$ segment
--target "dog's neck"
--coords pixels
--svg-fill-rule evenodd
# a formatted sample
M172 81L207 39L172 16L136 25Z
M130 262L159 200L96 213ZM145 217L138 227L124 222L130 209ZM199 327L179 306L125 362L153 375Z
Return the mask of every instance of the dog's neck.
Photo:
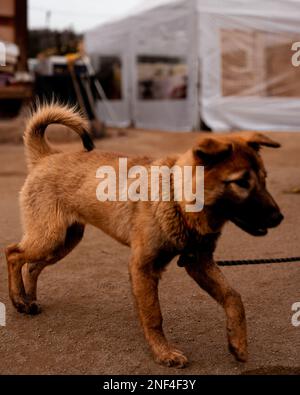
M170 243L176 250L181 251L196 245L200 247L211 234L212 239L217 239L226 221L216 206L212 205L204 205L202 211L193 213L185 211L187 202L178 202L173 200L169 202L159 202L154 206L155 210L154 214L160 225L161 229ZM163 164L171 167L175 165L181 166L188 165L193 165L191 152L188 152L178 157L170 157L162 163L158 160L155 164ZM172 190L174 191L173 178L170 181ZM169 224L172 224L171 230Z
M179 253L189 250L202 249L203 246L207 244L207 240L217 240L224 224L225 220L215 217L213 207L206 207L199 213L186 213L182 208L178 202L171 201L173 202L158 202L154 214L160 226L161 230L169 241L170 247L175 249ZM215 243L209 243L211 251L213 251L215 247ZM168 226L171 222L172 227Z
M203 210L199 213L188 213L184 211L179 204L180 216L179 220L185 225L183 226L187 228L188 238L188 244L192 238L196 242L201 243L204 238L208 235L218 235L221 233L223 226L226 221L222 218L216 214L213 206L204 206Z

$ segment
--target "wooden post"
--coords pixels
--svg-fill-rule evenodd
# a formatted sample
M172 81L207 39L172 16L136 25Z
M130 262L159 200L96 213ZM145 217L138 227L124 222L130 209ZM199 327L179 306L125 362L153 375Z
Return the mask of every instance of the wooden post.
M28 50L28 41L27 18L27 0L15 0L15 37L16 43L19 47L20 51L20 59L18 67L20 71L26 71L28 68L27 64Z

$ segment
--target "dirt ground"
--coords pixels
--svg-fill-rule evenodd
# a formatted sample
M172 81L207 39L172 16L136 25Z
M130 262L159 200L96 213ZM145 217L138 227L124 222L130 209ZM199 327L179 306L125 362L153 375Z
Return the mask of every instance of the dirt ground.
M160 295L164 319L164 327L168 339L175 344L189 357L190 365L184 370L169 369L155 364L148 350L138 323L131 294L127 265L130 251L92 227L87 227L84 241L66 258L58 264L44 271L39 282L39 297L43 310L42 315L31 317L18 314L10 304L7 291L7 275L3 252L3 246L20 240L21 234L18 206L18 193L24 181L26 171L22 145L0 145L0 302L5 303L7 310L7 327L0 327L0 374L248 374L273 373L300 374L300 328L291 325L292 304L300 301L300 263L223 268L227 278L242 295L246 309L248 324L250 361L246 364L238 364L227 351L224 315L222 309L193 282L173 261L164 275L160 287ZM300 194L286 193L300 186L300 133L276 133L272 135L284 145L281 150L265 149L263 153L269 173L268 182L285 215L284 223L264 238L254 238L244 233L233 225L227 225L215 255L219 259L233 259L292 256L300 254L299 240L300 218L299 212ZM186 150L196 138L196 133L168 133L137 131L129 131L123 136L117 136L96 142L97 148L157 156ZM73 142L62 149L78 149L79 143Z

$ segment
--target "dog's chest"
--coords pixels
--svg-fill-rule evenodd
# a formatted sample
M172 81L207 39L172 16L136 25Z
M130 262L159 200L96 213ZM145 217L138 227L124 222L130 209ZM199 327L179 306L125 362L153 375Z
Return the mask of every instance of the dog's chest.
M198 259L199 255L213 256L212 255L216 247L217 241L220 236L220 233L212 233L203 236L201 235L197 235L194 237L190 237L185 248L179 253L180 255L178 262L178 265L182 267L189 263L192 259L193 261Z
M203 235L192 235L186 240L184 248L181 244L177 245L171 244L166 245L160 250L159 254L157 261L161 268L167 265L174 257L179 255L179 260L178 262L179 266L184 266L191 259L196 259L196 256L200 254L211 254L215 251L217 241L221 233L213 233L202 236Z

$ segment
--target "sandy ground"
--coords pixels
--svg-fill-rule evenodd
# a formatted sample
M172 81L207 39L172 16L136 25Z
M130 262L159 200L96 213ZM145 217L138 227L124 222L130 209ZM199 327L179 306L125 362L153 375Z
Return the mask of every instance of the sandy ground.
M22 145L0 145L0 301L7 306L7 326L0 328L0 374L236 374L259 373L300 373L300 327L293 327L291 323L291 305L300 300L300 263L227 268L223 269L228 279L243 296L248 322L250 361L246 364L236 363L227 351L224 314L221 308L201 290L173 261L161 281L160 292L165 331L169 340L176 344L189 358L191 364L184 370L169 369L155 364L144 341L137 319L132 299L127 266L130 251L92 227L87 228L84 240L77 249L56 266L46 269L41 276L39 286L39 297L44 313L35 317L20 315L13 309L8 299L6 266L2 250L5 245L19 240L21 235L18 206L18 193L26 175ZM282 134L273 134L284 145L281 150L264 149L264 155L269 174L269 185L287 218L279 228L271 231L267 237L256 239L244 233L233 225L228 225L221 239L216 255L218 259L236 259L300 255L299 239L300 219L299 211L300 195L285 192L300 186L300 133ZM158 156L186 150L196 138L195 134L128 131L127 135L98 141L97 146L102 149ZM68 149L78 149L78 143L69 144Z

